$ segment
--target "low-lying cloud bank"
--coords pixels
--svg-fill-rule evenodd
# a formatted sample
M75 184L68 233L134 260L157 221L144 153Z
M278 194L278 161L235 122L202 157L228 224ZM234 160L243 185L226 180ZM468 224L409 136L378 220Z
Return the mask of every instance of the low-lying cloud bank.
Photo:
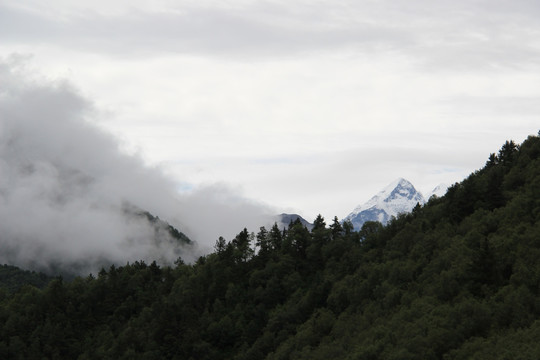
M22 62L12 59L0 62L0 215L0 262L47 271L53 268L70 269L76 266L78 271L95 271L103 264L140 260L170 263L180 257L189 262L210 249L218 236L231 237L245 227L254 230L267 222L272 212L269 208L247 200L223 186L210 186L181 196L176 190L176 184L158 169L145 166L140 158L122 153L117 140L91 124L88 120L97 114L92 104L84 98L67 81L47 80L29 73ZM178 228L195 241L195 245L180 247L170 239L156 239L156 232L150 223L125 211L127 205L146 210Z

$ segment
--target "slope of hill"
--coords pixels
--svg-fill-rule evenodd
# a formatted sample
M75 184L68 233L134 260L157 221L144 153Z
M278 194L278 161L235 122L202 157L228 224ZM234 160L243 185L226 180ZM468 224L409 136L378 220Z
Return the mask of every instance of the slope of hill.
M534 359L540 358L540 262L540 138L532 135L520 146L507 141L497 154L490 155L485 167L449 188L447 194L392 220L386 226L368 221L358 232L336 220L327 227L321 216L310 232L297 220L284 231L276 225L252 235L245 228L230 243L220 239L213 254L200 258L194 265L178 264L173 268L138 262L101 271L97 277L79 278L70 283L54 280L43 290L26 287L13 295L0 298L0 358L129 358L212 359Z
M38 288L44 288L53 278L42 273L38 273L31 271L23 270L16 267L5 264L0 266L0 289L3 289L10 293L14 292L27 285L34 286Z

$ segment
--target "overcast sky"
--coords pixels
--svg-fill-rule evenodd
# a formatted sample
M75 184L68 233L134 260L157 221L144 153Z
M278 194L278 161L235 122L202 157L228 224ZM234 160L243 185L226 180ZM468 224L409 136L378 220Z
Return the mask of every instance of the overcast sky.
M497 151L507 138L519 142L540 130L540 2L536 0L504 0L318 1L314 0L260 1L142 1L0 0L0 55L5 62L24 64L24 72L38 74L51 80L65 79L96 111L87 119L119 138L124 152L140 155L149 166L159 166L183 192L215 184L284 212L298 212L311 221L316 214L343 217L399 176L406 178L425 194L440 183L453 184L484 165L490 153Z

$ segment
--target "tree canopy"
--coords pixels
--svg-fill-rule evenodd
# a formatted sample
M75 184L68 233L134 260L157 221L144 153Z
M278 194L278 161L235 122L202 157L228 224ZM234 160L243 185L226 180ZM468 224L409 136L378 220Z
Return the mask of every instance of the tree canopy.
M450 187L447 194L394 219L385 226L369 221L358 231L334 218L328 226L322 216L318 216L312 231L296 220L283 230L274 225L271 229L260 228L257 234L244 229L231 241L221 238L216 241L215 252L200 258L193 264L178 263L175 267L161 267L154 263L137 262L102 270L99 274L67 282L57 277L42 289L29 285L0 296L0 358L95 359L515 359L540 359L540 173L540 137L531 136L521 144L506 142L497 154L491 154L485 167Z

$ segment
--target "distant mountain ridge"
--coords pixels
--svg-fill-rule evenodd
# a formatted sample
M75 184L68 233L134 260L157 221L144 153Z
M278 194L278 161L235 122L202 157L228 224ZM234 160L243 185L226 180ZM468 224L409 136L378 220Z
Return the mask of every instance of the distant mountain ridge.
M377 221L386 224L392 217L396 217L398 214L410 212L417 204L423 205L427 199L416 189L412 183L403 178L398 178L373 197L367 202L358 206L348 215L344 219L344 221L351 221L355 230L359 230L366 221ZM428 198L432 196L442 196L446 192L447 186L442 184L431 191Z
M428 200L433 196L441 197L445 195L448 189L448 185L444 184L440 184L433 189L425 198L426 202Z
M297 219L309 230L313 229L313 224L304 219L303 217L297 214L291 214L283 213L279 215L278 214L278 219L277 223L280 228L288 228L289 224L292 222L296 221Z

